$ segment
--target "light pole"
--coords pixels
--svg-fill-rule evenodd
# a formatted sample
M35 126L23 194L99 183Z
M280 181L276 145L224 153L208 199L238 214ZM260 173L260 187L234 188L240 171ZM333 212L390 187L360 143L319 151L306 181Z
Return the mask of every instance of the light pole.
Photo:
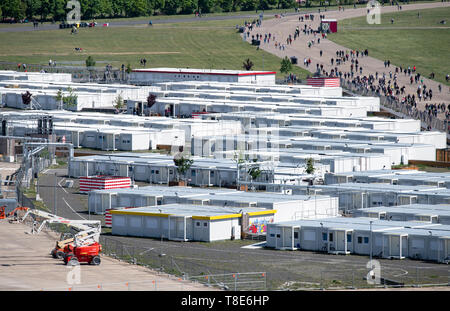
M320 222L321 228L321 232L322 238L321 236L322 240L323 241L323 223L321 222ZM323 243L322 241L322 245Z
M372 225L373 221L370 221L370 260L372 266Z
M57 173L55 173L55 177L54 192L54 201L53 214L56 215L57 211L57 206L56 208L57 202L56 196L57 186Z

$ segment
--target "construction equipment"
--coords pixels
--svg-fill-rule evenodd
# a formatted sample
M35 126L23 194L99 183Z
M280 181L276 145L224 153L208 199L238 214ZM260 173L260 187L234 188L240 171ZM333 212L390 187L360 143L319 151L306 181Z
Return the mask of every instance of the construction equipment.
M67 265L77 265L80 263L88 263L94 265L100 265L101 261L99 254L102 250L101 245L97 242L89 245L77 246L76 241L73 247L71 244L67 245L65 249L66 253L64 259L64 263Z
M14 216L16 220L18 215L17 212L20 210L28 210L28 208L26 207L17 207L12 211L8 213L6 211L6 206L1 206L0 209L0 219L5 219L9 217Z
M57 223L66 225L77 231L75 234L65 233L61 235L60 240L56 242L55 248L51 251L51 255L55 258L64 258L66 265L70 261L71 265L81 262L86 262L97 265L100 264L100 259L99 254L101 251L101 246L98 242L101 231L101 221L97 220L71 220L54 215L40 210L32 209L28 209L21 220L23 222L29 214L34 215L45 219L38 228L37 221L33 221L32 234L36 234L40 233L46 224Z

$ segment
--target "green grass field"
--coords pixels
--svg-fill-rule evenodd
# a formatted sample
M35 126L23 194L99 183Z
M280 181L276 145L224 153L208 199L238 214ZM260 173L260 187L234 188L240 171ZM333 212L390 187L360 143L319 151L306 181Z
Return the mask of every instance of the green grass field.
M344 20L340 22L338 33L330 34L327 38L339 44L352 49L368 49L371 56L383 60L389 59L392 64L399 66L416 66L421 75L428 76L431 72L435 72L435 80L450 85L445 80L445 75L450 73L450 8L445 8L389 13L381 14L381 24L368 24L365 17ZM445 25L438 23L442 20L448 21ZM391 18L395 20L391 25ZM418 18L418 12L420 12L420 18Z
M137 17L131 18L97 18L96 21L100 23L107 22L138 21L147 21L151 20L154 21L171 19L178 18L184 19L187 18L193 18L195 14L180 14L178 15L166 15L144 16ZM203 17L232 16L255 16L255 17L261 13L261 10L252 10L250 11L222 12L215 13L211 13L203 14ZM274 14L287 13L295 13L295 8L283 9L272 8L263 12L266 16ZM310 1L311 7L301 7L299 11L306 12L317 12L319 5L319 1ZM0 23L0 28L13 27L33 27L33 23L18 23L14 24L4 23ZM329 10L337 10L338 5L335 3L330 4L332 5L326 7L328 11ZM349 8L353 7L353 4L349 5L341 5L344 7ZM357 7L361 7L365 6L365 4L358 4ZM90 22L93 20L84 20L82 17L82 21ZM39 16L34 17L39 21ZM50 22L43 23L46 25L50 24ZM322 11L323 11L325 7L321 7ZM414 3L418 3L421 1L417 1ZM431 2L429 0L424 2Z
M129 63L135 68L140 66L139 62L144 56L147 60L147 67L180 67L226 69L242 69L243 62L248 58L254 63L253 70L271 70L279 72L281 65L281 59L255 47L243 41L234 27L238 24L242 24L244 20L228 20L224 21L201 21L184 23L161 24L152 26L142 25L119 27L80 28L78 34L72 35L69 29L32 32L0 33L0 41L2 45L0 52L0 61L18 62L32 64L47 64L50 58L58 63L82 65L88 55L93 56L98 66L104 66L106 62L116 67ZM299 78L304 78L308 72L298 67L294 67L293 71ZM83 52L74 52L76 47L83 47ZM277 77L282 79L280 72Z

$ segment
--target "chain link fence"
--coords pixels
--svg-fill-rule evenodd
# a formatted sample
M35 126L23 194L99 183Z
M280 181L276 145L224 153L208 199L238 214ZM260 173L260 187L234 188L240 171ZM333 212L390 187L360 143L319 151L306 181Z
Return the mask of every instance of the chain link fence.
M397 288L432 287L445 287L450 286L450 270L443 274L441 269L430 267L417 267L399 268L385 267L381 266L378 273L366 268L338 269L323 269L313 277L306 278L302 280L287 282L281 286L280 290L332 290L355 289Z
M123 69L115 68L108 70L106 68L94 68L89 70L85 67L79 66L50 66L38 64L26 64L26 72L39 72L44 71L48 73L71 73L74 82L84 82L107 83L127 83L127 75ZM0 68L4 70L25 71L18 63L8 62L0 62Z
M192 259L188 259L169 255L163 252L163 247L159 247L148 248L129 245L119 241L103 235L100 239L103 254L133 264L144 266L157 271L160 273L164 273L187 280L221 288L227 290L267 290L266 276L266 272L252 272L240 273L212 265L200 263Z

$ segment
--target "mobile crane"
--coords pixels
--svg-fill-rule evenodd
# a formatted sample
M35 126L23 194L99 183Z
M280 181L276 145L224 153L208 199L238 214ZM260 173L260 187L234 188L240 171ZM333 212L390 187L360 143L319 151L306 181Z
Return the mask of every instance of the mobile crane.
M98 242L101 231L101 221L97 220L72 220L61 217L39 210L27 208L25 215L19 220L23 222L29 214L43 218L44 220L38 227L36 221L34 221L31 233L34 234L39 234L46 224L55 223L64 224L71 227L77 231L74 235L65 233L61 235L60 240L56 242L55 248L51 250L51 255L55 258L64 259L65 264L75 265L84 262L91 264L98 265L101 261L99 255L101 251L101 246Z

